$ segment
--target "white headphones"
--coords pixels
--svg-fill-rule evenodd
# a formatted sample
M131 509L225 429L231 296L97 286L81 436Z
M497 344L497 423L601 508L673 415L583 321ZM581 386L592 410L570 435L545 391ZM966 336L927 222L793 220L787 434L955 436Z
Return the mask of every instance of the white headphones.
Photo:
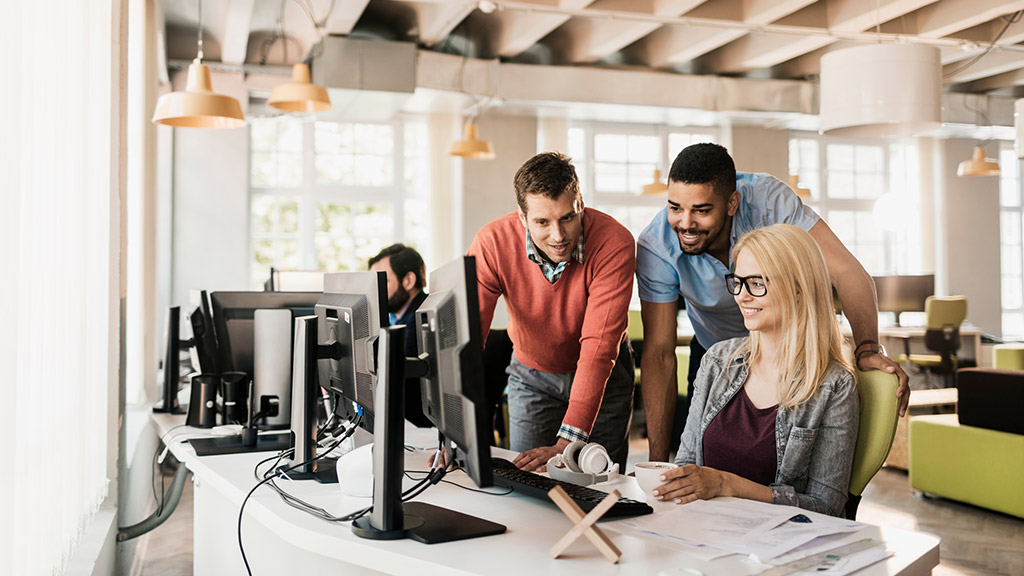
M619 472L619 465L612 460L604 447L596 443L586 443L577 440L572 442L564 449L562 454L555 455L547 462L547 471L551 478L580 485L587 485L614 479Z

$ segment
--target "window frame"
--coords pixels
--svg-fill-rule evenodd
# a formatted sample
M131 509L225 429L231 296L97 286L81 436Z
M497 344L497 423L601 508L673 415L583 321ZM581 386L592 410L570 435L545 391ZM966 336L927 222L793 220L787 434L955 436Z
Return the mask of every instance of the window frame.
M322 203L345 205L372 203L390 205L394 235L385 245L395 242L408 242L406 227L406 201L420 198L406 184L406 168L405 129L412 122L424 122L420 116L400 114L387 121L344 121L324 120L310 121L299 118L290 120L302 123L302 178L299 187L275 186L254 186L251 180L253 156L250 131L250 162L247 210L249 214L247 240L249 282L255 285L258 281L258 266L256 262L256 245L263 239L274 241L286 238L278 231L268 234L257 234L253 229L253 201L258 196L295 199L299 202L297 235L299 242L299 269L319 270L316 242L316 207ZM331 122L339 124L389 126L392 130L393 141L391 163L393 179L390 185L382 186L324 183L317 182L316 163L317 156L315 144L316 124ZM416 246L422 252L429 247ZM425 238L423 243L428 243L430 238ZM276 118L277 122L288 120Z

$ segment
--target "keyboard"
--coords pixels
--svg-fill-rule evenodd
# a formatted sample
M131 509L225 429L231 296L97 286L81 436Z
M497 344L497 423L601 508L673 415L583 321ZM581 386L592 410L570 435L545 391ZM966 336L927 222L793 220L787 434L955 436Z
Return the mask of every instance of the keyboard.
M599 490L562 481L519 469L509 461L501 458L491 458L494 485L510 488L517 493L549 501L548 491L556 486L561 486L569 496L584 512L588 512L609 495ZM637 516L653 513L653 508L646 503L626 498L620 498L601 518L611 518Z

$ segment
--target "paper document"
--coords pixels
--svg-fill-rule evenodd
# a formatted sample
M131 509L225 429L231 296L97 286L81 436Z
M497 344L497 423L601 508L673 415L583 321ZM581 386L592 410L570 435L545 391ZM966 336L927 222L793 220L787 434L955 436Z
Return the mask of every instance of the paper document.
M791 507L739 499L706 501L699 500L662 513L621 521L625 525L635 530L677 540L689 546L698 546L751 556L757 561L766 562L813 542L828 536L854 532L864 525ZM791 521L794 517L800 521Z
M696 544L728 549L743 545L791 518L794 513L787 507L747 507L734 505L739 501L714 501L698 500L664 513L637 518L630 524L641 530L670 536Z

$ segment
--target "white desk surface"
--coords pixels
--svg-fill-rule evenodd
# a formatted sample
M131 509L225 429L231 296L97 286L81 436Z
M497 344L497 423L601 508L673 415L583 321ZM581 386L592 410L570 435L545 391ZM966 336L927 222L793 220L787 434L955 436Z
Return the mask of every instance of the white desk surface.
M320 568L337 573L339 568L348 567L343 573L468 575L473 574L519 575L573 573L597 576L609 574L665 575L684 574L676 568L693 568L708 576L748 574L751 569L735 555L708 563L644 539L616 534L609 534L623 554L617 565L607 562L585 538L580 538L558 559L549 558L547 549L571 528L570 521L552 503L519 495L483 495L442 483L426 490L419 500L505 524L506 534L427 546L411 540L375 541L355 537L348 523L334 525L286 505L270 487L261 487L247 503L242 528L243 543L254 574L302 573ZM196 431L185 427L172 431L167 440L173 454L194 473L195 574L245 574L237 542L238 510L246 494L256 483L252 468L271 453L197 457L190 444L173 441ZM931 535L896 529L865 527L865 534L884 539L895 556L856 573L865 576L929 574L939 560L939 539ZM289 492L338 516L369 506L371 500L344 496L338 486L305 482L279 483ZM619 489L626 497L641 496L633 478L621 477L614 483L600 486ZM407 470L425 470L428 451L407 452ZM153 415L160 435L183 421L183 416ZM436 442L436 433L410 434L406 444L429 446ZM471 480L460 472L449 474L445 479L475 488ZM656 510L675 505L652 502Z

